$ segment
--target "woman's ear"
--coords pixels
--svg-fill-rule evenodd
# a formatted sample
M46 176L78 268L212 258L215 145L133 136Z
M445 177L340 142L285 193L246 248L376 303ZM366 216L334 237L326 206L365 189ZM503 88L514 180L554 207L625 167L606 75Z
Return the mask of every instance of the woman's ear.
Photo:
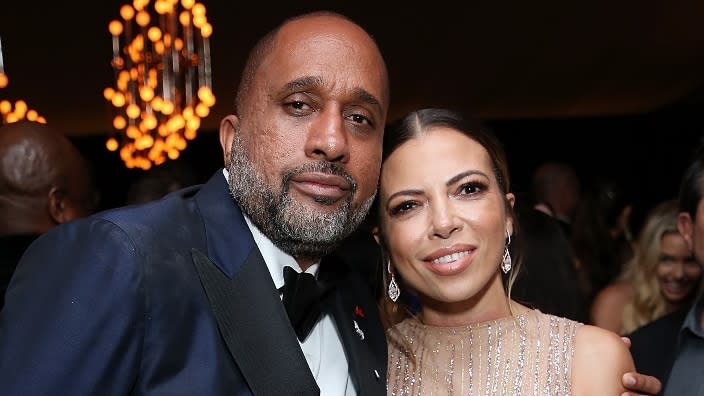
M374 226L372 230L372 234L377 244L381 246L380 237L379 227L378 226Z
M508 234L513 235L514 231L513 226L513 222L509 215L508 217L507 215L506 223L507 222L506 226L506 230ZM505 197L511 208L514 208L515 204L515 195L512 193L506 193Z

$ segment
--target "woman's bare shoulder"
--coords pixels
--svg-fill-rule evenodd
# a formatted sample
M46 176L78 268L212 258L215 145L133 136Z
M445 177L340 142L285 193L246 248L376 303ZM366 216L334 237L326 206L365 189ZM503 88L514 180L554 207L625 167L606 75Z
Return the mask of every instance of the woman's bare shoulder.
M578 330L576 336L572 375L572 385L573 395L591 395L595 394L606 395L619 395L626 390L622 387L622 376L627 372L635 371L633 360L627 346L618 334L595 326L583 325Z

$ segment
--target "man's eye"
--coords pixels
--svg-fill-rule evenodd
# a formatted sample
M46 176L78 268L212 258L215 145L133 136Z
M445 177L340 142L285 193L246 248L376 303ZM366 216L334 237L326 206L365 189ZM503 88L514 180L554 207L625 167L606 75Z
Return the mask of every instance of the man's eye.
M370 120L367 118L363 116L358 114L355 114L350 116L353 122L358 123L365 123L369 125L371 125L372 124Z
M295 101L290 104L293 108L298 109L303 109L306 105L304 102L300 101Z

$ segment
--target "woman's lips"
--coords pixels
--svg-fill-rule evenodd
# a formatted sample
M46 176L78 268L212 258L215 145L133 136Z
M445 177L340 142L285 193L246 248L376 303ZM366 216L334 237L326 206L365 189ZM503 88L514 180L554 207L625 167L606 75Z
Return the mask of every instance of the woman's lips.
M452 247L439 249L424 258L423 260L431 271L442 276L449 276L454 275L463 271L471 264L476 247L469 245L453 245Z

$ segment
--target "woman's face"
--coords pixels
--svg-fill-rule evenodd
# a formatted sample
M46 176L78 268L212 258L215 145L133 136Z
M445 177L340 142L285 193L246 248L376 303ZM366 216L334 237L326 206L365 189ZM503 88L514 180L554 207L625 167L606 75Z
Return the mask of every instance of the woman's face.
M660 254L659 261L656 267L656 274L662 295L669 304L677 306L690 298L697 289L702 276L702 268L694 259L683 237L678 233L673 232L664 234L661 239L660 246Z
M499 188L488 153L480 144L457 131L446 127L434 127L426 134L406 142L388 157L382 168L380 190L381 226L394 267L408 285L419 294L423 307L423 320L427 323L448 313L467 312L466 307L474 307L473 312L485 316L497 311L496 303L505 308L506 298L498 271L503 255L507 233L513 232L504 201L507 197L513 204L513 194L503 195Z

